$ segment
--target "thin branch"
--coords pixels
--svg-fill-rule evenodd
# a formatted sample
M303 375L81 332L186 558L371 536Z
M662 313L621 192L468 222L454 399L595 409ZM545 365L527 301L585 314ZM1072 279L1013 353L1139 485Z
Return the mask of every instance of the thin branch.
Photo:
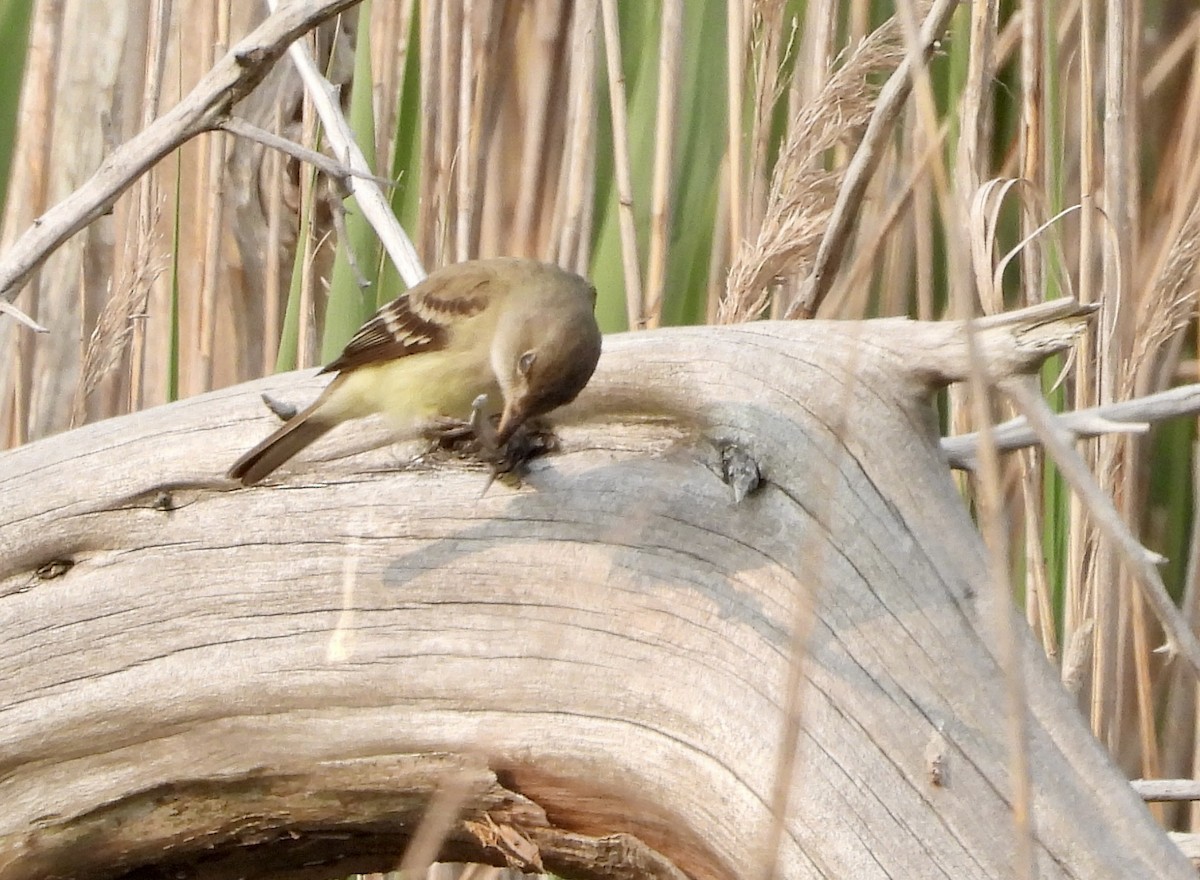
M1112 433L1143 433L1151 423L1176 417L1200 414L1200 384L1193 384L1122 402L1058 415L1054 418L1056 429L1070 433L1074 439L1084 439ZM1018 417L998 426L992 431L998 452L1009 452L1040 444L1040 438L1024 418ZM952 467L963 470L975 469L979 437L976 432L943 438L940 444Z
M1200 801L1200 780L1188 779L1136 779L1130 781L1131 788L1145 801L1161 802L1182 801Z
M1164 559L1142 545L1122 520L1112 501L1097 482L1070 441L1070 435L1058 429L1054 416L1043 398L1031 386L1029 376L1001 381L1000 386L1029 421L1064 478L1081 499L1098 531L1107 537L1137 583L1163 629L1167 642L1166 648L1169 655L1180 654L1196 675L1200 678L1200 643L1189 628L1168 594L1157 567Z
M396 181L374 174L369 171L353 167L293 141L256 126L241 118L232 116L221 120L217 125L221 130L278 151L297 160L308 164L338 183L348 187L347 181L353 176L371 181L382 187L396 187Z
M289 57L299 72L324 127L324 134L334 154L339 156L351 167L369 175L371 169L343 114L334 88L319 71L306 45L297 41L288 48ZM412 287L425 277L425 272L412 242L400 225L381 189L372 180L356 175L348 178L347 184L361 211L374 230L406 285ZM277 14L278 0L267 0L272 13Z
M21 310L11 303L0 297L0 314L8 314L16 320L35 331L41 333L45 333L49 330L35 321Z
M35 221L0 258L0 300L12 300L36 269L67 239L110 210L114 202L130 185L162 158L198 134L216 128L232 107L255 88L291 43L326 20L354 6L360 0L294 0L269 17L221 59L179 103L159 119L113 151L86 182Z

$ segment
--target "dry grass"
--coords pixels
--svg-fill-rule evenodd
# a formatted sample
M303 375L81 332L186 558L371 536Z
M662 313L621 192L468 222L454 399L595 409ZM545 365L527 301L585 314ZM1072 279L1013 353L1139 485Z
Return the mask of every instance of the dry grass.
M876 90L870 77L893 68L904 58L905 46L895 21L874 31L841 60L813 101L800 109L793 121L772 173L765 213L753 242L742 242L729 270L727 292L717 318L722 324L750 320L762 314L774 286L803 274L825 230L841 175L826 168L827 153L840 146L853 149L872 111Z

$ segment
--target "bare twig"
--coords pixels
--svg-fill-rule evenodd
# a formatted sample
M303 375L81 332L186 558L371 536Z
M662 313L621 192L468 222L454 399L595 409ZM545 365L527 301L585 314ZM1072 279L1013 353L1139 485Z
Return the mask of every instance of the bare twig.
M269 17L220 60L176 106L138 134L117 148L84 184L36 220L0 258L0 300L12 300L34 272L63 242L109 210L118 197L155 163L192 137L216 127L232 106L254 88L293 41L326 20L355 5L359 0L294 0Z
M1148 429L1148 423L1181 416L1200 414L1200 384L1193 384L1118 403L1057 415L1055 419L1056 428L1069 432L1076 440L1114 433L1141 433ZM1015 418L994 428L994 439L999 452L1008 452L1036 445L1040 442L1037 434L1024 418ZM940 444L952 467L965 470L974 470L979 434L973 433L943 438Z
M0 314L7 314L19 322L37 332L42 333L48 332L47 328L35 321L21 310L11 303L3 299L0 299Z
M221 130L268 147L312 166L342 186L348 186L349 177L357 177L371 181L382 187L395 187L396 181L376 175L367 170L352 167L324 154L307 148L293 141L256 126L241 118L231 116L220 120L218 126Z
M294 43L288 48L289 58L298 70L325 129L324 134L335 154L351 167L368 174L371 170L363 152L356 142L331 85L320 73L307 47L302 43ZM364 216L375 231L406 285L414 286L426 276L413 244L398 222L385 195L373 181L357 175L348 178L347 183ZM277 15L278 0L268 0L269 8Z
M1026 417L1065 479L1081 498L1098 530L1107 537L1141 588L1143 596L1151 606L1167 639L1166 651L1171 655L1180 654L1196 675L1200 677L1200 642L1188 627L1179 610L1172 602L1156 567L1164 559L1142 545L1122 520L1112 501L1096 481L1066 434L1057 427L1053 414L1040 394L1031 387L1029 376L1001 381L1000 386Z
M1168 801L1200 801L1200 780L1188 779L1135 779L1130 781L1130 785L1139 796L1145 801L1163 802Z

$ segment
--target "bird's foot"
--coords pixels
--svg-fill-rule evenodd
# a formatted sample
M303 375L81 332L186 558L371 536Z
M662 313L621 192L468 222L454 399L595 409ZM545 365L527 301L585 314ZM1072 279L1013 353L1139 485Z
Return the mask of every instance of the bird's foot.
M547 422L532 420L521 425L513 434L503 447L494 447L491 457L483 456L492 467L491 479L512 487L519 487L529 461L559 449L559 439Z
M434 421L423 430L423 436L431 443L431 450L448 452L466 455L475 453L481 445L471 422L446 418Z
M471 416L466 421L444 417L435 420L424 430L424 435L432 444L434 449L463 455L486 456L497 447L495 425L485 412L487 401L487 394L481 394L473 402Z
M490 481L498 481L512 487L519 486L526 467L530 461L558 449L558 438L548 424L539 420L531 420L521 425L503 446L499 443L495 418L486 414L487 395L481 395L474 401L471 417L467 421L445 418L435 421L424 432L434 450L475 459L489 466L491 471Z

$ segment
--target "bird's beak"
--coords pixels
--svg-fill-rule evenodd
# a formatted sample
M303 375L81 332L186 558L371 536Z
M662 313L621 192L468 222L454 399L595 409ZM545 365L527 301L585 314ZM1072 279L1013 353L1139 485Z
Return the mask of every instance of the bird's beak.
M502 412L497 432L497 442L501 445L505 444L520 425L525 420L524 403L521 399L513 398L506 402Z

